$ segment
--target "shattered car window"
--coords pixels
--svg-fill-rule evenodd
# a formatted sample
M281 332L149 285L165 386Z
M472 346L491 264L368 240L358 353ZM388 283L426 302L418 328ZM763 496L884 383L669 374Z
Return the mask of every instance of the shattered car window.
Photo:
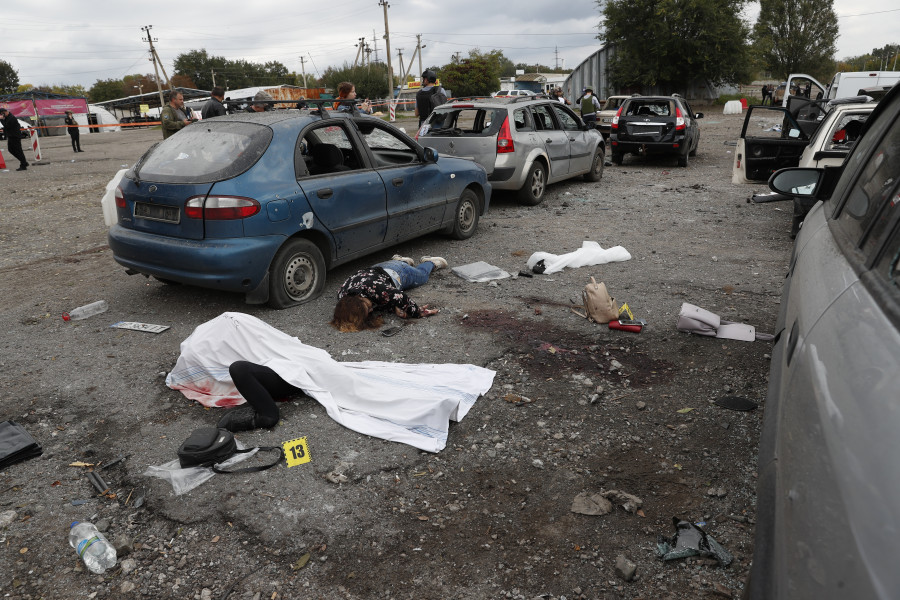
M671 107L671 102L651 102L633 101L628 106L624 116L671 116L674 112Z
M139 177L165 183L202 183L218 181L234 177L246 171L263 155L273 136L272 130L262 124L227 122L221 123L210 122L191 125L165 140L150 150L143 160L138 173Z

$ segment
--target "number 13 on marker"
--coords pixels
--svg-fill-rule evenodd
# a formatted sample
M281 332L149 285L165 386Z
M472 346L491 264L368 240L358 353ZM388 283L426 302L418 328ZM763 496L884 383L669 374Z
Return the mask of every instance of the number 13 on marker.
M310 456L306 437L302 437L282 443L288 468L309 462L311 458Z

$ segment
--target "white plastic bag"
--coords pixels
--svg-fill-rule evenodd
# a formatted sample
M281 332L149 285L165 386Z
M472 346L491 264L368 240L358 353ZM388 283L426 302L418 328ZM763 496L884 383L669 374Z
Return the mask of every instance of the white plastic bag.
M110 227L118 222L118 217L115 202L115 191L124 175L128 169L121 169L116 174L108 183L104 194L101 200L101 206L106 226Z
M215 473L211 467L197 467L181 468L179 460L176 459L162 465L156 466L149 466L143 475L161 478L170 482L176 495L181 495L195 488L213 477ZM232 456L217 466L225 469L252 456L258 452L259 448L255 448L247 453L239 453ZM238 449L244 449L243 444L236 440Z

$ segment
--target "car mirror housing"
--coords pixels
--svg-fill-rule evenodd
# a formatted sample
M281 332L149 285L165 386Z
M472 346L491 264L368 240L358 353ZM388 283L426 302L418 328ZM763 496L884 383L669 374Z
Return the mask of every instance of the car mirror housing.
M701 119L704 117L704 113L700 112L696 113L694 118L697 119Z
M424 161L431 163L437 163L438 161L439 155L438 151L431 147L424 147Z
M786 168L775 172L769 179L768 184L771 190L781 194L798 197L814 197L822 181L823 169L813 168Z

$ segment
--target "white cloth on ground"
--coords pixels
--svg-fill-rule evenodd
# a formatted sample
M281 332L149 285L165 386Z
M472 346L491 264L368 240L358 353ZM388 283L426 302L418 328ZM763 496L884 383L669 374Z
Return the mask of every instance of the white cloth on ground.
M227 312L199 326L181 345L181 355L166 380L167 385L206 406L233 406L245 402L235 388L228 371L229 365L240 359L270 367L285 380L322 404L331 418L354 431L380 438L408 444L425 451L438 452L446 446L450 420L460 421L479 397L491 388L495 372L478 366L465 364L410 364L375 361L355 362L337 362L324 350L307 345L252 316L240 313Z
M580 249L563 255L556 255L544 252L536 252L530 256L526 264L530 270L537 262L543 259L545 267L544 274L551 274L562 270L566 267L575 268L593 265L604 264L610 262L626 261L631 259L631 255L623 246L617 246L604 250L597 242L589 241L584 241Z

